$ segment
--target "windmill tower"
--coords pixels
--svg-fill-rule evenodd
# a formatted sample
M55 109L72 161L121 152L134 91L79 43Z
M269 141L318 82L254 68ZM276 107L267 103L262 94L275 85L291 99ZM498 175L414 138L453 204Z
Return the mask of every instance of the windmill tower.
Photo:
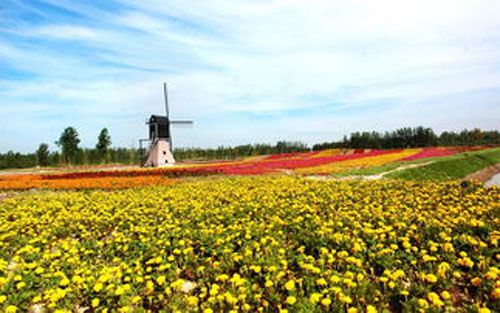
M144 139L140 140L140 150L147 152L141 156L142 166L156 167L169 166L176 164L173 154L171 130L171 125L192 125L194 121L188 120L171 120L170 118L168 100L167 85L165 82L163 86L165 105L165 116L157 115L152 115L146 123L149 129L149 139ZM149 142L147 151L143 150L143 143Z

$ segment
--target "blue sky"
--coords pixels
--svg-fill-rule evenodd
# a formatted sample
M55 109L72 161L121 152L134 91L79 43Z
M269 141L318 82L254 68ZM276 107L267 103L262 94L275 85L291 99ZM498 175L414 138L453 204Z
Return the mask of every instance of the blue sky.
M145 120L151 113L163 113L162 82L168 79L172 116L195 119L194 127L174 130L176 146L212 146L275 141L282 139L312 143L339 139L346 133L361 130L388 130L403 126L427 125L438 131L478 127L497 130L500 122L500 2L495 0L411 1L317 1L281 0L277 1L203 0L192 1L134 0L101 1L39 0L1 0L0 5L0 150L34 151L41 141L53 144L64 127L72 125L79 130L83 146L92 147L102 126L110 128L114 146L137 146L137 140L146 136Z

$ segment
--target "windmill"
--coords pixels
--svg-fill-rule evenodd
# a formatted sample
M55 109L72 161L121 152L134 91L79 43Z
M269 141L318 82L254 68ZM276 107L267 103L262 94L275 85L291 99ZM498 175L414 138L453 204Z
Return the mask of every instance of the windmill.
M175 160L173 155L171 125L192 125L194 121L188 120L171 120L170 117L168 99L167 86L166 81L163 85L164 98L165 102L165 116L157 115L152 115L146 123L149 129L149 139L141 139L140 141L141 161L143 166L159 167L164 166L175 165ZM147 152L143 148L143 143L147 142L149 142Z

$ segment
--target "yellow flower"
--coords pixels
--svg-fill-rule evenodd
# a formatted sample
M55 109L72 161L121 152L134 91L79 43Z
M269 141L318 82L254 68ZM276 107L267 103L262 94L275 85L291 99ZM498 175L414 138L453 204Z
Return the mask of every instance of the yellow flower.
M491 313L491 310L486 307L482 307L484 308L480 308L478 311L478 313Z
M427 296L428 300L433 304L431 305L438 307L442 307L444 304L441 300L439 296L439 295L434 292L431 292L427 294Z
M500 299L500 288L496 287L498 288L494 288L491 293L491 297L496 300L499 299Z
M488 271L485 276L486 279L492 280L496 279L500 271L499 269L495 267L491 267Z
M427 301L424 299L418 299L417 301L419 306L422 308L424 308L424 309L428 307L429 306Z
M185 280L181 279L177 279L177 280L171 283L170 286L171 287L175 289L181 289L184 284L185 284Z
M474 266L474 262L468 257L464 256L464 257L457 260L457 261L460 265L465 267L472 268Z
M99 298L94 298L91 303L92 307L94 307L94 308L98 306L99 306L100 302Z
M347 312L348 313L358 313L358 309L353 307L352 307L348 309Z
M289 280L285 285L285 289L289 291L293 291L295 288L295 282L293 280Z
M259 266L251 266L251 269L256 273L260 273L261 271L261 267Z
M203 313L213 313L213 310L211 308L207 308L203 310Z
M10 305L6 307L5 312L8 313L15 313L17 311L17 307L13 305Z
M163 275L161 276L159 276L156 280L159 285L163 285L165 283L166 279L167 278Z
M478 286L482 283L482 280L478 277L474 277L476 278L472 278L470 281L472 285L477 287Z
M320 278L316 280L316 283L321 286L327 285L327 282L324 278Z
M227 280L228 278L229 280L229 276L226 274L220 274L222 275L218 275L216 278L217 281L219 281L223 282Z
M142 299L140 296L137 295L132 298L132 303L135 304L139 303Z
M146 287L145 287L147 295L148 294L154 293L153 292L155 287L153 282L149 280L146 283Z
M225 292L223 296L228 304L232 305L237 303L238 299L235 297L229 292Z
M63 277L59 283L60 286L63 287L68 286L70 282L68 278L67 277Z
M124 287L125 286L118 286L116 290L115 289L115 294L116 296L120 296L124 294L126 291Z
M292 305L296 302L296 298L293 296L288 296L286 300L286 303L290 305Z
M373 306L372 305L368 305L367 308L367 313L377 313L377 309Z
M442 291L441 294L441 298L445 300L449 300L451 297L450 293L449 292L445 290L446 291Z
M431 274L428 274L425 276L425 280L429 283L433 283L432 284L437 282L437 277L435 275Z
M321 304L325 306L329 306L332 302L330 298L325 298L321 300Z
M312 303L318 303L321 298L321 294L317 293L312 293L309 299Z
M345 303L350 304L352 303L352 298L349 296L341 296L339 300Z
M189 296L187 299L187 301L188 305L193 307L196 306L197 306L198 302L198 298L195 296Z
M4 303L6 301L7 297L4 295L0 295L0 304Z
M340 278L338 276L334 275L333 274L330 278L330 281L334 284L338 283L339 281L340 283Z
M98 283L95 284L93 288L94 291L96 292L100 292L103 288L104 287L103 284L98 282Z

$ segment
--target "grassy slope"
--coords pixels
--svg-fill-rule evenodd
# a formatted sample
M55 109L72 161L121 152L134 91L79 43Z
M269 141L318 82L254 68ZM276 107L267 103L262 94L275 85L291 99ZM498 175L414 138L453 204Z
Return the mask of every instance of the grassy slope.
M445 159L456 158L456 156L449 156L445 157L438 157L421 159L410 161L399 161L379 166L370 167L364 168L357 168L359 169L354 168L340 173L333 174L334 177L359 176L374 175L390 171L404 165L412 164L416 164L436 161L437 160L441 160Z
M472 173L480 170L488 166L496 164L500 162L500 148L495 148L486 150L473 152L468 152L449 157L440 158L432 163L421 167L408 169L394 172L387 175L384 177L396 179L421 180L433 180L440 181L458 179L462 178Z

